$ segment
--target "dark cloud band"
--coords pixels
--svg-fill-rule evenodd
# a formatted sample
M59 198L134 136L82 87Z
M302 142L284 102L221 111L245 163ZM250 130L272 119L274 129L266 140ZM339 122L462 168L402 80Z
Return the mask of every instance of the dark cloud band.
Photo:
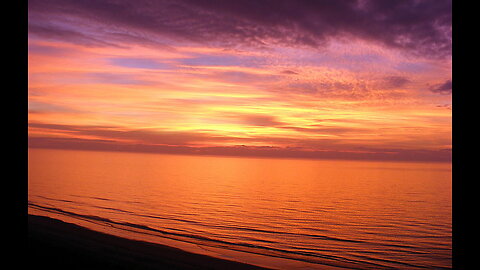
M445 83L437 85L431 88L430 90L435 93L446 94L451 94L452 92L452 80L447 80Z
M155 42L153 37L190 41L222 46L268 46L274 44L293 46L321 47L332 38L352 37L372 41L391 48L400 49L414 54L432 58L442 58L451 56L451 0L428 0L420 1L394 0L390 1L376 0L343 1L273 0L241 1L186 0L171 1L165 0L154 1L102 0L91 1L57 0L30 0L29 5L29 18L30 32L34 34L90 44L104 45L121 40L121 36L130 37L124 42L140 41L149 36L149 42ZM70 28L61 27L69 24ZM96 31L94 36L90 31Z

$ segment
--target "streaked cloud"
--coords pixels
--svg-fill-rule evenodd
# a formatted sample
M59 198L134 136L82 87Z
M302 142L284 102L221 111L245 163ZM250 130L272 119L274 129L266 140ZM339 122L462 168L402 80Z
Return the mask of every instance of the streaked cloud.
M320 158L366 158L397 160L449 160L451 145L451 1L335 1L211 1L205 0L153 1L81 1L29 0L29 139L32 147L55 147L157 152Z
M102 45L105 41L70 30L63 29L57 26L53 27L53 22L68 24L76 23L80 20L92 21L103 26L111 25L98 32L106 40L111 33L127 33L141 37L145 33L176 39L234 47L243 44L262 47L274 44L298 45L312 47L324 46L329 39L351 37L369 40L387 46L430 57L444 57L451 54L451 1L392 1L388 2L375 0L365 1L279 1L267 0L242 2L194 1L137 1L135 5L128 1L44 1L29 1L29 12L30 32L40 36ZM47 15L51 27L42 26Z
M451 94L452 92L452 80L448 80L444 83L440 84L434 86L430 88L431 91L435 93L446 94Z
M451 162L451 149L445 149L433 151L431 150L405 150L399 149L395 151L389 150L384 152L378 151L315 151L303 151L295 147L289 147L285 148L264 146L246 146L242 145L230 147L200 147L180 146L158 145L134 144L123 144L113 143L107 140L91 139L67 138L35 137L30 137L28 142L30 147L37 148L49 148L112 151L122 151L154 153L184 154L203 155L249 156L264 157L299 158L330 159L359 159L363 160L418 161L430 161Z
M385 77L385 83L387 88L397 88L405 86L406 84L410 82L410 80L405 77L399 76L388 76L390 77Z

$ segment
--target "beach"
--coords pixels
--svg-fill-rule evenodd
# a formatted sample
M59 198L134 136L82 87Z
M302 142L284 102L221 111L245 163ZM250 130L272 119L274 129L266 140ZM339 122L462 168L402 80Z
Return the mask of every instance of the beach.
M31 263L37 267L47 267L51 269L268 269L243 263L215 258L204 255L190 253L179 249L167 246L122 238L90 230L77 225L42 216L28 215L28 247Z

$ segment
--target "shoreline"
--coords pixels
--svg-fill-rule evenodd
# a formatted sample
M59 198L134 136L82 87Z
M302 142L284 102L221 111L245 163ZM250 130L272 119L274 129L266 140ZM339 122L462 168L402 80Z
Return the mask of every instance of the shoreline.
M249 264L192 253L176 248L164 245L141 241L128 239L95 231L70 223L44 216L28 214L28 243L29 261L36 266L44 266L52 269L233 269L270 269Z

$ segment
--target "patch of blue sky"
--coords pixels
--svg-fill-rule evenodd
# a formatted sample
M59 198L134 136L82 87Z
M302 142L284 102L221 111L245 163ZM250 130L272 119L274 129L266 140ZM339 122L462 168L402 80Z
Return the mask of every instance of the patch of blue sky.
M101 84L124 85L151 85L152 83L151 81L143 80L138 78L133 75L125 74L119 74L104 72L89 72L91 73L86 73L79 76L70 76L67 74L61 77L55 78L55 83L68 84L66 85L93 84Z
M397 64L396 64L394 68L399 71L405 72L409 72L414 73L423 72L427 71L432 68L428 63L416 62L401 62Z
M90 82L96 83L107 84L130 85L146 85L151 84L151 82L135 78L136 77L125 74L121 74L101 73L89 73L86 75L90 78L84 81L87 83Z
M125 67L129 68L146 69L157 69L155 70L162 69L171 69L173 65L166 63L160 62L156 60L147 58L124 58L118 57L120 58L109 58L109 62L114 65L117 66Z
M261 57L247 56L220 55L201 55L195 57L179 59L178 60L180 64L194 66L230 66L251 67L258 67L264 65L264 61Z

